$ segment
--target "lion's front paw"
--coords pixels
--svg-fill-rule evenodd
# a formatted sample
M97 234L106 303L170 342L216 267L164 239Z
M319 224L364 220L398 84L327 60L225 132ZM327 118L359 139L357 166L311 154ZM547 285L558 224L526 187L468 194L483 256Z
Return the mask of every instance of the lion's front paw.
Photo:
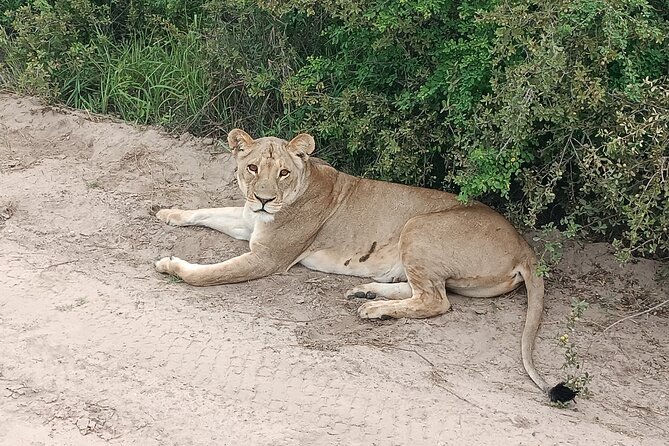
M358 309L358 314L361 318L366 319L387 319L391 318L392 307L395 302L381 301L375 302L368 302L362 305Z
M155 265L156 270L160 273L173 274L175 273L173 265L180 260L176 257L171 256L169 257L165 257L156 262Z
M184 224L183 211L179 209L162 209L156 213L156 217L160 220L170 225L179 226Z
M345 292L345 297L350 299L355 298L375 299L378 295L374 292L365 290L364 287L355 287Z

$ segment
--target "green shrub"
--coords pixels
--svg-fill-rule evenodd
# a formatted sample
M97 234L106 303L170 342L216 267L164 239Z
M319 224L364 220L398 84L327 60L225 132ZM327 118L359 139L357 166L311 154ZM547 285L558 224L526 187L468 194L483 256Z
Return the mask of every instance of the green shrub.
M0 48L6 63L12 70L6 75L17 89L33 94L57 95L63 81L82 68L82 63L93 50L92 42L96 37L109 23L109 10L104 6L97 6L86 0L72 0L52 3L36 0L8 12L11 19L12 39L5 32L0 38Z
M453 130L466 122L483 94L488 92L491 67L490 44L492 28L476 21L476 9L489 7L495 2L488 0L449 2L426 0L404 1L364 1L353 0L344 2L313 2L314 16L326 14L330 19L322 32L325 42L318 53L310 55L305 66L283 86L286 103L299 110L294 126L312 129L319 137L335 164L368 175L407 183L437 186L461 165L464 155L457 148ZM309 8L298 1L296 7Z
M210 1L206 7L207 32L206 61L214 83L212 101L213 110L217 110L216 117L225 115L226 119L218 119L219 132L224 133L231 128L240 126L254 135L278 133L288 137L294 129L286 127L284 123L285 110L280 88L294 71L297 61L296 51L289 41L287 24L253 2L242 0Z
M284 85L285 101L301 108L301 119L293 126L313 129L339 165L368 175L415 184L441 185L459 191L461 200L480 197L504 210L514 221L534 226L550 222L559 223L561 229L615 241L622 255L668 253L669 184L667 98L669 66L667 9L643 0L526 0L441 2L432 0L351 2L286 2L294 7L314 7L314 14L329 14L329 25L322 30L328 44Z
M642 0L502 1L495 9L483 15L483 21L495 27L493 46L494 69L491 79L492 91L478 104L470 126L458 128L464 146L473 154L485 147L486 157L470 156L456 179L464 196L474 196L491 189L505 194L514 189L513 197L523 205L515 208L529 225L562 219L563 227L616 240L624 258L632 252L643 253L669 252L669 181L667 129L669 102L668 92L669 54L666 50L669 27L658 11ZM501 186L493 183L503 177L506 183Z
M29 0L0 0L0 25L3 29L8 30L11 34L11 24L12 20L11 16L11 12L16 10L20 7L26 4Z

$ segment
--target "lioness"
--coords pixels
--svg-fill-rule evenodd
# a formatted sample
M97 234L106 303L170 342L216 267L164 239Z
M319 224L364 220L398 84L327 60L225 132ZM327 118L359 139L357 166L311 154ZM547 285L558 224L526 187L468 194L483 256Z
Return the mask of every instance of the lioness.
M520 344L523 364L531 380L554 400L570 399L569 391L562 384L551 389L536 370L532 358L533 345L543 311L544 283L535 273L536 258L532 249L505 218L481 203L461 205L452 194L441 191L357 178L338 171L318 159L310 157L315 148L314 137L302 133L289 142L273 137L254 139L241 129L229 132L228 142L237 163L237 181L246 199L245 206L192 210L162 209L157 214L157 218L169 224L178 226L197 225L209 227L250 243L250 252L217 264L192 264L176 257L164 257L155 264L157 271L174 275L193 285L204 286L248 281L286 270L298 263L317 271L373 278L374 282L356 287L347 292L347 296L370 297L381 296L388 300L369 301L358 308L358 315L364 319L395 318L427 318L445 313L451 307L446 290L469 297L493 297L512 291L524 282L527 290L528 310Z

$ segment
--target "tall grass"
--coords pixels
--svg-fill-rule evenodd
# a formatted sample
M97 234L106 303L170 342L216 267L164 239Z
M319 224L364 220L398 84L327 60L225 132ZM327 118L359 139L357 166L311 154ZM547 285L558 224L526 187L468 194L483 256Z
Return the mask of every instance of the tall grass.
M74 107L115 115L123 119L144 124L160 124L171 130L222 136L232 127L245 128L253 134L279 133L287 137L295 130L293 116L284 109L281 86L294 71L297 58L285 32L287 25L251 2L230 1L178 0L165 4L148 0L138 2L101 4L92 0L64 0L53 4L32 0L19 0L24 5L13 11L0 0L0 15L5 11L11 19L6 31L0 27L0 84L19 92L47 97Z
M121 44L114 43L102 37L89 54L89 58L63 85L61 95L68 105L101 113L113 114L123 119L145 124L158 123L172 129L181 130L202 131L208 124L206 118L212 92L210 76L202 65L202 36L194 30L186 33L170 33L159 38L149 35L134 37Z

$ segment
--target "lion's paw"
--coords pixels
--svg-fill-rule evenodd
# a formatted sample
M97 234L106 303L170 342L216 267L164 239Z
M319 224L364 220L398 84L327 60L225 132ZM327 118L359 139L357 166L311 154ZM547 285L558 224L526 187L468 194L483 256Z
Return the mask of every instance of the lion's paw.
M156 217L160 220L170 225L179 226L183 225L182 210L178 209L161 209L156 213Z
M381 301L379 302L368 302L362 305L358 309L358 314L360 318L367 319L389 319L392 317L389 313L394 302Z
M168 257L164 257L155 263L155 267L157 272L162 273L173 274L173 270L172 266L173 262L181 260L175 257L172 256Z
M355 287L345 292L345 297L350 298L348 299L355 298L363 298L371 300L376 298L377 294L371 291L367 291L362 287Z

